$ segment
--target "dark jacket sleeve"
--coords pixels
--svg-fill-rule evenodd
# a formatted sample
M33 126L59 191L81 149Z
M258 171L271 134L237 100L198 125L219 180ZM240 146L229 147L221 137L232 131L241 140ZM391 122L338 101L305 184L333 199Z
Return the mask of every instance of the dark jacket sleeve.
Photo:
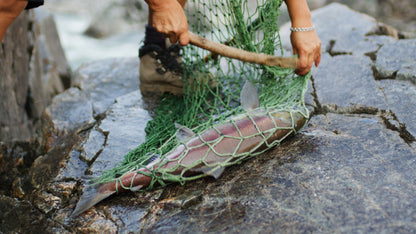
M37 7L44 4L44 0L28 0L28 3L25 9L29 9Z

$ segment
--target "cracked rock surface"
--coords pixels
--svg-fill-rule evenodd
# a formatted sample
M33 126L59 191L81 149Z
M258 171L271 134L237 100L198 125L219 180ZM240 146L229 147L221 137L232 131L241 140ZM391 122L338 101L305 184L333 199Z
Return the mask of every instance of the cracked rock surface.
M369 32L380 25L372 18L354 11L341 4L332 4L312 12L316 29L322 40L322 59L320 67L314 70L306 99L312 116L307 126L299 133L279 146L257 157L228 168L219 179L205 178L182 185L175 184L145 192L120 194L104 200L75 219L69 218L87 180L114 166L128 152L144 141L146 122L151 119L152 106L138 92L138 58L104 60L84 65L78 72L76 86L56 97L49 110L55 128L67 134L56 142L49 152L35 160L26 180L13 185L17 192L20 187L24 194L18 198L12 195L0 195L0 232L26 232L39 230L43 232L146 233L256 232L269 233L279 232L302 233L308 232L331 233L411 233L416 231L416 107L416 87L415 82L416 66L416 40L398 40L386 35L374 35ZM288 39L288 24L282 27L282 39ZM72 113L84 113L74 120ZM284 46L289 49L290 45L286 40Z

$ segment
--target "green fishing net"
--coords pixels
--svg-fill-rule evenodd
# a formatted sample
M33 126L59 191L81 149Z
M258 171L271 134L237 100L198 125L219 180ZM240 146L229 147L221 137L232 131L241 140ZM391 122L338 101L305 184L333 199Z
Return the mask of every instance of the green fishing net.
M288 113L289 126L280 126L276 124L266 132L262 132L253 118L252 123L257 131L249 136L243 136L236 126L237 136L232 137L238 147L250 138L261 138L262 143L250 150L242 152L238 149L232 149L228 152L215 152L215 146L221 143L227 136L222 136L210 141L200 139L208 148L199 161L191 164L180 161L194 148L186 146L181 156L175 159L176 166L171 168L157 166L146 172L138 172L152 177L152 182L146 189L151 189L155 183L162 186L170 182L178 182L183 183L206 175L202 174L187 176L185 172L198 164L203 164L214 169L239 163L243 160L257 155L272 147L276 146L289 135L296 133L294 118L294 113L300 113L306 120L309 116L304 101L309 76L298 76L294 74L293 69L286 69L246 63L213 54L194 46L188 45L182 50L184 75L184 96L164 95L155 113L154 119L149 122L145 130L147 135L145 142L127 154L122 162L113 169L104 172L97 182L102 183L113 181L125 174L146 166L156 155L163 160L166 155L184 143L177 140L175 123L185 126L198 135L210 129L218 132L221 125L225 124L238 125L232 117L245 112L240 105L240 93L245 82L250 81L258 89L260 105L265 110L263 114L270 116L278 112ZM283 0L189 0L186 9L191 31L206 38L238 48L252 52L276 55L283 55L277 22L280 12L279 8ZM204 161L210 151L221 157L227 157L214 165ZM273 141L269 141L271 134L281 129L286 130L283 136ZM173 173L179 168L183 168L182 173ZM170 164L173 160L167 160Z

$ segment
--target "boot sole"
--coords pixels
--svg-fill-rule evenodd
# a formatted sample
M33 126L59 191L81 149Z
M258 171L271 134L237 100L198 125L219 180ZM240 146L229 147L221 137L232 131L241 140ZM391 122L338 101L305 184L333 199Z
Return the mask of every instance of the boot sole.
M141 93L145 96L152 96L156 95L160 96L165 93L171 93L175 95L183 95L183 88L164 83L160 83L162 84L140 84L140 89Z

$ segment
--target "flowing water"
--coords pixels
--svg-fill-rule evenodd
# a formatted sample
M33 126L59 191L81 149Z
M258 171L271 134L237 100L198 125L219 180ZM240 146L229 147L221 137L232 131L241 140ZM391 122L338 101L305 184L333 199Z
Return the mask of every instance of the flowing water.
M133 57L138 56L138 49L141 41L144 37L144 29L136 32L130 32L116 35L103 39L97 39L86 36L84 32L87 28L91 19L89 16L76 14L63 13L55 13L54 15L61 41L63 47L68 61L73 71L74 71L83 63L106 58L117 57Z

